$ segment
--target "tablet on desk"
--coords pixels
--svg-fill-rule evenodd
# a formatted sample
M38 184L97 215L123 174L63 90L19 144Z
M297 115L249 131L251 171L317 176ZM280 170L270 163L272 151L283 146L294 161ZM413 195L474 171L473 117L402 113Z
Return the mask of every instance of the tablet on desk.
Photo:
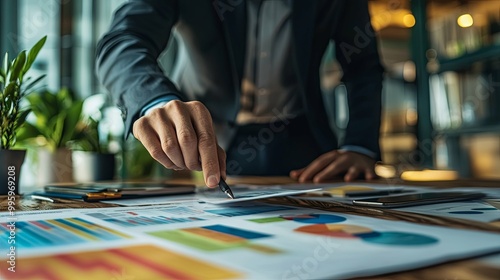
M354 200L351 202L355 205L375 207L384 208L390 208L410 206L429 204L448 202L478 199L486 196L482 193L468 192L428 192L426 193L420 193L404 195L390 196Z
M186 184L148 183L129 183L98 183L86 184L64 185L48 185L44 187L44 193L38 193L38 194L52 197L67 198L82 199L85 201L95 201L117 199L137 198L146 197L194 193L196 188L194 185Z

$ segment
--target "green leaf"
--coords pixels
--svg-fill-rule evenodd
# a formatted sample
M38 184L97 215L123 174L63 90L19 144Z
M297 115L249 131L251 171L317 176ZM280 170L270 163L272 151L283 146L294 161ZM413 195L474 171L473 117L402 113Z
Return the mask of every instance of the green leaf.
M69 89L65 88L63 88L56 94L57 100L57 101L62 107L67 108L73 105L73 99L74 101L72 94Z
M13 105L12 104L12 103L14 100L18 90L18 86L15 82L11 82L5 87L4 92L3 99L8 108Z
M4 74L5 72L5 77L7 77L9 73L10 69L10 64L9 60L8 53L5 53L3 64Z
M61 112L55 119L54 128L52 132L48 135L52 135L48 138L55 144L54 148L59 148L64 146L65 142L62 141L63 137L64 137L63 132L64 134L65 126L66 112Z
M17 133L17 142L25 143L27 141L35 138L41 135L43 135L41 131L35 126L33 124L26 122L20 128Z
M2 84L6 79L6 75L4 69L0 67L0 77L2 81Z
M23 96L29 93L30 90L38 83L44 78L45 78L46 75L42 75L40 76L26 85L27 86L24 86L22 90L22 94Z
M37 131L31 130L31 134L35 132L38 136L42 131L33 124L27 124L26 121L31 110L24 110L20 108L21 100L43 77L39 77L33 81L29 78L25 79L26 84L23 84L24 75L31 66L46 41L46 36L36 43L28 53L24 50L19 53L11 62L7 53L4 55L2 67L0 67L0 129L1 147L7 149L13 146L17 139L17 133L21 136L20 140L29 135L25 132L30 128L35 127ZM40 108L39 113L43 108L39 104L40 98L34 98L32 101L28 100L32 108ZM48 120L47 116L44 120Z
M23 68L23 75L30 69L32 65L46 41L47 37L48 36L45 36L37 42L30 50L28 54L28 57L26 63Z
M42 131L44 137L47 138L52 139L52 135L56 128L58 120L59 119L61 114L64 114L64 112L62 112L58 115L50 117L52 118L47 119L45 123L41 123L40 120L37 120L36 124L38 128Z
M31 109L26 109L28 110L24 110L18 113L20 114L18 115L14 130L16 130L22 126L26 121L27 116L31 113Z
M65 147L70 142L85 136L81 129L83 129L82 116L83 101L73 99L70 91L66 89L62 89L55 94L49 91L35 92L26 96L27 100L36 120L30 124L37 128L37 133L44 138L50 151L60 147ZM28 88L33 83L40 79L33 80L27 79Z
M73 140L75 133L75 132L77 125L81 120L81 114L83 106L83 101L79 100L74 103L67 111L67 113L64 124L64 132L61 139L63 143L65 143L71 140Z
M57 94L54 94L49 91L43 91L42 94L42 98L45 102L45 104L47 108L47 112L50 112L50 115L53 116L57 115L61 111L65 109L60 107L60 103L57 97Z
M26 61L26 51L22 51L17 57L14 61L12 67L9 81L13 82L14 81L21 77L22 73L22 70Z
M43 118L43 121L46 122L48 118L46 113L45 104L42 100L41 95L38 93L34 94L32 94L26 97L26 99L29 103L29 107L31 108L37 119Z
M59 113L59 107L56 98L53 94L48 91L44 91L39 93L35 93L27 96L26 97L33 111L37 118L41 120L41 125L48 120Z

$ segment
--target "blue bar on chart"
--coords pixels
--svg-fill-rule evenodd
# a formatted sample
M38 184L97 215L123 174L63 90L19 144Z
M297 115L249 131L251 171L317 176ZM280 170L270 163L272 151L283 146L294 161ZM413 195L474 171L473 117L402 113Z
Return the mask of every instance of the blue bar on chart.
M235 207L229 207L220 209L206 210L204 211L206 212L223 216L228 217L233 217L249 215L275 211L287 210L294 209L289 207L277 206L270 206L265 205L261 206L257 206Z
M122 216L110 216L100 213L90 213L86 215L88 215L119 226L128 227L146 226L168 224L181 223L199 221L206 220L198 217L178 217L156 216L139 216L136 214L127 213L130 215Z
M117 240L127 238L129 238L129 236L116 231L84 220L80 218L67 218L63 219L44 220L30 221L24 221L16 222L16 244L18 248L34 248L54 246L62 246L72 244ZM1 235L7 239L10 233L10 230L5 223L0 224Z

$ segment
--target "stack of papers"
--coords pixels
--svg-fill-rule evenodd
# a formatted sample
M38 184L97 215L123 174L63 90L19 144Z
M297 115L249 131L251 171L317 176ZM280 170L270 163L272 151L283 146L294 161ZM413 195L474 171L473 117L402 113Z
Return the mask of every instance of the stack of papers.
M421 225L306 209L260 204L221 205L194 201L145 207L134 207L45 211L38 214L31 212L2 213L1 235L4 240L14 239L11 249L4 247L1 259L0 276L6 279L161 279L309 279L362 277L418 268L439 263L500 251L500 235L496 234Z

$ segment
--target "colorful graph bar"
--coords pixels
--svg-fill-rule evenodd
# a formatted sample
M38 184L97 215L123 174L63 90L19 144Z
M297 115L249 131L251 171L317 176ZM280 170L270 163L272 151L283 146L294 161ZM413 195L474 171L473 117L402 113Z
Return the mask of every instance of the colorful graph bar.
M346 218L341 216L328 214L301 214L295 215L282 215L278 217L271 217L252 219L248 220L257 223L270 223L286 221L293 221L303 223L314 224L318 224L337 223L342 222L346 220Z
M185 216L190 215L199 215L204 213L204 211L199 209L195 209L187 207L181 207L177 206L177 207L166 208L159 211L167 213L169 215L181 215Z
M247 221L264 224L265 223L271 223L287 221L286 219L279 217L267 217L265 218L250 219Z
M178 217L156 216L140 216L134 213L128 212L126 213L130 214L126 216L114 217L99 213L89 213L88 215L116 225L127 227L145 226L154 225L168 224L181 223L187 222L200 221L205 220L198 217Z
M125 238L129 238L129 236L108 228L98 225L92 223L79 218L68 218L66 219L43 220L35 221L21 221L16 223L17 230L16 239L16 244L18 248L35 248L53 246L59 246L89 242L117 240ZM2 234L6 239L9 233L5 224L0 224Z
M374 236L368 236L363 238L363 241L376 244L382 245L405 246L418 246L431 245L439 242L439 240L431 236L413 233L403 232L381 232L380 235Z
M73 253L27 258L22 258L22 268L15 272L15 279L29 280L33 279L42 280L59 280L70 279L74 280L103 279L243 279L244 275L236 271L231 270L171 251L150 245L141 245L129 247L85 252ZM12 279L13 274L4 268L6 261L2 260L2 268L0 272L0 278Z
M207 251L217 251L240 248L246 248L266 254L274 254L279 253L282 251L263 245L257 245L251 242L257 239L272 237L272 235L236 228L223 225L214 225L202 227L188 228L176 230L158 231L147 233L153 236L166 240L185 245L186 246L200 250Z
M319 235L334 237L339 238L361 238L371 236L377 236L381 233L376 232L369 228L355 225L348 225L342 224L338 225L334 224L315 224L297 228L295 231L298 232Z
M270 206L264 205L262 206L257 206L235 207L230 207L221 209L205 210L205 212L206 212L223 216L228 217L232 217L248 215L256 214L274 211L286 210L290 210L291 208L280 206Z
M246 239L255 239L269 237L272 235L250 231L222 225L213 225L211 226L207 226L203 227L203 228L217 232L224 233L230 235L237 236Z
M368 243L393 246L419 246L430 245L439 242L439 240L433 237L416 233L402 232L378 232L366 227L354 225L340 224L314 224L300 227L294 230L298 232L310 234L327 236L337 238L360 239Z
M279 216L282 218L287 220L291 220L302 223L317 224L335 223L342 222L346 220L346 218L341 216L328 214L303 214L299 215L287 215Z

